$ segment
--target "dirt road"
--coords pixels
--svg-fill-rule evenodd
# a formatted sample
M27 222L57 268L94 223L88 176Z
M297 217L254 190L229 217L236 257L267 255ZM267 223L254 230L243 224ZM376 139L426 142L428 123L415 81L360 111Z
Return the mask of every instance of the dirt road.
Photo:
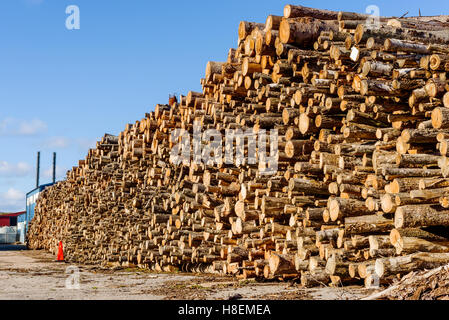
M164 299L227 299L231 296L239 295L244 299L358 299L368 295L373 292L360 287L304 289L297 284L279 283L263 283L251 281L239 281L230 277L220 277L208 275L176 274L157 273L134 269L110 270L102 270L94 267L55 262L55 257L43 251L24 251L6 250L6 246L0 247L0 299L26 299L61 300L78 299L82 300L111 299L155 300Z

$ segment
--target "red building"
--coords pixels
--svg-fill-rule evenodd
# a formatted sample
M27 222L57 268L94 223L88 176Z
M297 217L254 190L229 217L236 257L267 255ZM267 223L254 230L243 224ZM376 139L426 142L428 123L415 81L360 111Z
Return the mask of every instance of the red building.
M19 218L27 212L23 211L23 212L13 213L0 213L0 227L9 226L16 226L18 221L19 223L20 221L18 220L24 220Z

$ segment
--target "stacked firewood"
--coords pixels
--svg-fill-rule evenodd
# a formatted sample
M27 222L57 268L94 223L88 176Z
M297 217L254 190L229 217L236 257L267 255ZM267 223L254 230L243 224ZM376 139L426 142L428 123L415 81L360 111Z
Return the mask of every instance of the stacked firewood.
M28 236L29 247L56 251L58 241L64 241L66 260L110 266L136 266L158 270L179 270L225 273L245 278L298 279L304 286L389 283L395 278L416 269L433 267L449 262L449 160L449 86L446 77L449 66L449 37L447 17L385 18L347 12L337 12L287 5L283 17L270 15L265 23L241 22L238 31L238 48L229 50L227 62L208 62L205 76L201 81L203 92L191 92L165 105L159 105L142 119L126 126L119 136L106 135L67 175L67 179L46 190L40 197ZM248 161L250 139L244 139L244 158L231 164L227 161L172 161L171 154L183 137L171 135L176 128L194 136L196 124L204 132L211 128L222 134L239 129L252 137L264 130L278 130L277 143L267 140L267 150L277 144L277 172L267 175L265 156L259 155L256 162ZM192 156L199 148L223 156L230 145L222 145L186 144Z

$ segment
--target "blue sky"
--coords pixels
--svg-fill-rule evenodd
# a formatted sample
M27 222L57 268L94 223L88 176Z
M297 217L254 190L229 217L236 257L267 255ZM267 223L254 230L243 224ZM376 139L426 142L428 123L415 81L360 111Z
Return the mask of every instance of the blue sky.
M0 211L14 211L24 209L26 192L34 188L36 152L42 151L41 183L50 182L52 151L58 152L58 179L63 179L66 171L78 162L104 133L118 134L126 125L140 119L158 103L166 103L169 93L187 94L189 90L201 91L200 81L208 60L222 61L226 59L228 48L236 46L238 22L242 20L264 22L268 14L282 15L284 5L293 2L272 0L178 1L121 0L0 0ZM409 15L417 15L419 7L423 15L449 14L449 1L324 1L301 1L301 5L327 9L360 12L364 13L367 6L373 4L378 6L382 16L399 16L409 11ZM67 16L66 7L70 5L77 5L80 10L81 30L67 30L65 24Z

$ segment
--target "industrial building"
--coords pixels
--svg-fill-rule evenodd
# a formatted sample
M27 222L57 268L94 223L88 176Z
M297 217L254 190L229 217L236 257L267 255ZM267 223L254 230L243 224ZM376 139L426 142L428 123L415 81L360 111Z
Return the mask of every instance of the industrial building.
M26 212L24 210L23 212L11 213L0 213L0 244L9 244L17 242L21 242L24 243L25 241Z
M26 234L28 230L30 222L34 216L34 211L39 195L47 188L53 185L56 181L56 153L53 153L53 178L52 183L41 185L40 182L40 152L38 152L37 157L36 188L26 194L26 211L14 213L0 213L0 244L9 244L17 242L26 243Z
M0 227L4 227L17 226L19 222L20 223L25 221L26 217L26 211L21 211L23 212L11 213L0 213Z
M37 155L36 178L36 188L27 193L26 198L26 217L25 215L26 226L25 230L28 231L30 221L34 218L34 210L39 196L42 191L56 183L56 153L53 153L53 175L52 183L41 185L40 182L40 151Z

